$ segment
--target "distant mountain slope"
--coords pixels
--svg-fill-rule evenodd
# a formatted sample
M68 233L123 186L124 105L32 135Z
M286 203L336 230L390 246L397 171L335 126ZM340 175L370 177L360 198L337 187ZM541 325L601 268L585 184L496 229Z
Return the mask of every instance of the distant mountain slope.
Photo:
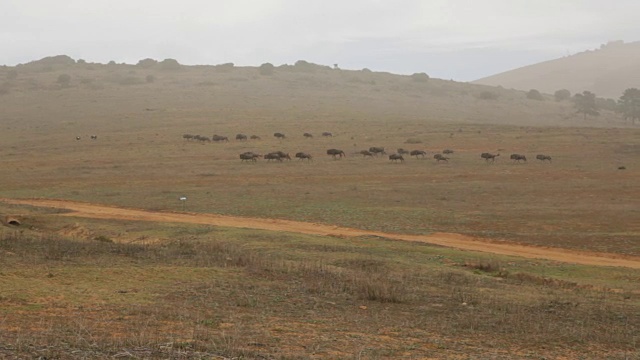
M586 90L594 92L597 96L616 99L620 97L625 89L632 87L640 87L640 42L626 43L618 41L608 43L597 50L587 51L563 58L540 63L528 66L480 79L472 83L524 90L536 89L542 92L551 94L560 89L567 89L574 93Z

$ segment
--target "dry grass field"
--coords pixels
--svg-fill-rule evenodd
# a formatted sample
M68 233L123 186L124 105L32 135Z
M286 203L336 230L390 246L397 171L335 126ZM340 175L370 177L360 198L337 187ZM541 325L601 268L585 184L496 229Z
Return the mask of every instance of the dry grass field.
M425 83L392 74L336 70L311 65L278 67L272 76L260 75L257 69L201 66L170 70L129 65L65 64L40 62L0 70L0 199L54 198L139 209L293 220L390 233L426 235L438 232L468 235L501 243L567 249L635 260L640 256L640 131L610 112L584 122L569 103L527 100L524 92L432 79ZM19 218L21 226L0 226L0 358L46 357L51 358L445 358L472 359L555 358L632 359L640 357L640 273L638 269L579 265L541 259L525 259L373 237L340 237L185 224L60 216L62 211L0 202L0 215ZM375 146L427 151L426 159L405 156L404 163L393 163L385 156L365 159L357 152ZM248 150L261 154L275 151L312 153L313 160L240 162L239 154ZM185 134L226 135L230 142L199 142L182 139ZM454 150L448 162L438 163L432 157L446 148ZM325 153L330 147L344 150L346 157L335 161ZM501 153L494 163L480 159L481 152ZM525 154L529 161L519 164L508 159L511 153ZM261 140L235 141L237 133L261 136ZM550 154L552 163L536 160L536 154ZM70 75L70 83L58 82L61 73ZM272 135L277 131L287 135L281 141Z

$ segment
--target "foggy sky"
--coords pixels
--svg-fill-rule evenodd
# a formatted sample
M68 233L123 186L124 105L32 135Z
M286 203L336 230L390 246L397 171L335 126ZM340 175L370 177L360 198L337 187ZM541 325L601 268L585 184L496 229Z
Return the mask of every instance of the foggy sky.
M325 65L337 64L344 69L368 69L405 74L424 71L432 77L468 81L514 68L595 48L611 40L640 41L640 23L636 18L640 11L640 0L597 1L593 0L345 0L209 0L60 0L3 0L0 15L0 64L14 65L54 55L64 54L91 62L107 63L111 60L135 64L138 60L149 57L156 59L174 58L183 64L216 64L232 62L237 65L257 66L263 63L292 64L301 59Z

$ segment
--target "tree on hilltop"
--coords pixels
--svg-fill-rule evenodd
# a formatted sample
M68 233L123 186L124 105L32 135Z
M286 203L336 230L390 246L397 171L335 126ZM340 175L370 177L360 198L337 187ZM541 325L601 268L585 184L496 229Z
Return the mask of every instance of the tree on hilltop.
M630 119L635 126L635 120L640 120L640 89L636 88L630 88L625 90L623 94L618 101L619 108L623 115L625 119Z
M598 108L596 102L596 95L589 91L585 91L581 94L576 94L574 97L574 103L578 114L583 114L586 121L587 115L594 116L599 116Z

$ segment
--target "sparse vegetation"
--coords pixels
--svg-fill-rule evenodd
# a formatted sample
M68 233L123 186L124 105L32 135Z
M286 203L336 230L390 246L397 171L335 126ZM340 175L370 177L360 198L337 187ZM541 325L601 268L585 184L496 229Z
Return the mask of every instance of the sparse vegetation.
M428 82L430 78L426 73L422 72L420 73L415 73L411 75L411 79L416 82L424 83Z
M258 70L260 74L260 75L267 76L273 75L274 71L275 68L273 64L269 63L265 63L261 65Z
M637 88L630 88L625 90L625 91L618 101L619 107L621 112L626 119L630 119L635 126L635 120L640 120L640 90Z
M139 60L137 64L136 65L143 68L150 68L156 66L158 63L158 61L154 59L148 58L144 58L146 59Z
M598 108L596 102L596 95L588 91L584 91L583 93L574 95L574 103L578 114L583 114L585 121L587 116L599 116Z
M545 100L543 95L537 90L536 89L532 89L528 91L526 95L527 99L529 99L539 101L543 101Z
M562 90L557 90L554 94L554 98L557 102L569 100L571 97L571 93L570 91L565 89L560 89Z
M56 82L61 85L67 87L65 86L69 86L71 82L71 76L68 74L60 74L58 77Z
M177 60L173 59L166 59L158 63L160 69L166 71L173 71L180 70L181 66Z

